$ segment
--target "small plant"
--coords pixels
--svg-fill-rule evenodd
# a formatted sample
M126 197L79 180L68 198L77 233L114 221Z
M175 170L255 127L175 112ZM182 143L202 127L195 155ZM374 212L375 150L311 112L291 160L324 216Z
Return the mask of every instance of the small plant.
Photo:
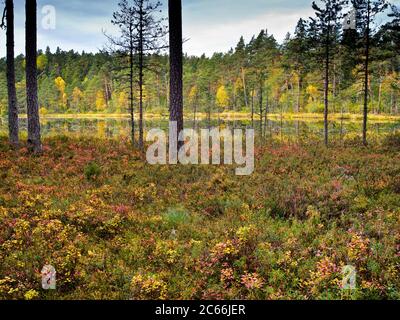
M131 286L132 294L134 299L160 300L165 300L167 295L168 288L166 283L156 275L151 274L145 275L138 274L133 277L131 282Z
M90 181L93 180L94 180L101 174L101 170L100 166L96 163L95 162L91 162L85 167L84 172L86 179Z
M164 220L165 220L169 227L173 227L175 228L180 225L187 223L189 219L189 215L188 214L184 209L180 208L170 208L164 216Z

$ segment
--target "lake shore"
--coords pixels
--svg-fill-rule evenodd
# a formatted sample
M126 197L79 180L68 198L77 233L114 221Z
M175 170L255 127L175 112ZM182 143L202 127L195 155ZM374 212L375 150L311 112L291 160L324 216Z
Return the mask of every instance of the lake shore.
M41 115L42 119L129 119L130 115L127 113L116 114L118 113L82 113L80 114L51 114ZM308 121L323 121L324 115L320 113L272 113L267 115L270 120L271 119L295 120ZM244 121L251 121L251 114L243 112L228 112L222 113L218 116L218 114L212 114L210 119L217 120L219 116L220 120L228 120L233 121L237 120ZM342 120L358 122L363 120L363 114L336 113L329 116L329 121L338 121ZM369 121L386 123L389 122L396 122L400 121L400 115L396 116L369 114ZM143 115L145 119L168 119L169 115L166 113L147 113ZM206 120L209 116L205 113L199 113L195 116L197 120ZM193 114L187 115L186 115L185 120L193 120ZM23 119L27 118L27 114L21 114L19 118ZM255 121L259 120L259 115L255 115L254 118ZM134 116L138 120L138 114Z

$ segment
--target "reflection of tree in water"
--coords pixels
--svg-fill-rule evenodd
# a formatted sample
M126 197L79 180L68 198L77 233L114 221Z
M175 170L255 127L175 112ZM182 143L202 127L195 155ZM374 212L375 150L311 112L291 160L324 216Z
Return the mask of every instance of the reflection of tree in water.
M70 133L85 136L91 136L101 138L115 138L129 135L129 119L53 119L49 118L43 120L41 124L43 133L45 135L65 134ZM260 120L254 120L254 127L257 135L267 139L275 138L284 141L319 140L323 135L324 125L323 121L285 120L278 118L276 119L269 119L261 125ZM358 134L362 132L362 123L343 120L330 121L329 131L333 139L341 141L351 134ZM369 126L369 131L374 134L379 135L384 135L400 129L400 122L385 123L371 122ZM252 128L251 120L242 120L220 119L220 128L241 129ZM155 128L159 128L168 131L169 120L150 119L145 122L145 131ZM185 121L185 128L191 128L206 129L209 127L208 120L196 120L196 123L192 119ZM7 119L0 117L0 133L7 133ZM27 119L20 119L20 126L23 131L27 130ZM211 119L210 124L211 127L218 127L218 119Z

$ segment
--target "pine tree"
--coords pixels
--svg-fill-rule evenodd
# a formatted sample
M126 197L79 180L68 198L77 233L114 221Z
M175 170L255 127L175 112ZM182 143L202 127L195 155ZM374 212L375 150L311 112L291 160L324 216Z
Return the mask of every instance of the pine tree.
M134 113L133 109L134 93L134 83L136 78L139 89L139 148L143 150L144 144L143 120L144 104L144 88L145 84L144 71L150 67L149 62L149 54L156 52L164 48L162 41L166 34L165 28L163 25L163 19L156 19L154 14L160 10L161 2L158 1L153 3L148 0L133 0L130 2L127 0L121 0L118 5L120 9L113 14L113 18L112 23L119 27L121 35L119 39L108 37L113 46L117 47L119 52L124 57L129 56L129 61L128 65L129 72L132 128L132 141L134 141ZM135 71L137 71L137 77L135 77Z
M384 0L352 0L354 7L357 11L357 26L363 36L364 58L364 93L363 116L363 128L362 132L363 136L363 143L365 146L368 144L367 139L368 122L369 104L369 78L371 39L373 35L372 24L378 14L384 11L388 7L388 3Z
M6 25L7 53L7 77L8 99L8 109L9 131L9 139L10 143L13 147L17 148L19 144L19 135L18 112L18 106L15 82L15 73L14 50L14 5L13 0L5 0L5 15L6 23L2 22L2 27Z
M178 136L183 129L183 54L182 20L182 0L169 0L169 36L170 58L170 121L177 123ZM178 141L177 140L178 148L184 144Z
M334 42L334 37L338 28L338 22L340 18L340 13L345 2L341 0L322 0L324 7L319 7L314 1L312 6L316 13L317 19L317 25L319 28L321 41L324 45L323 55L324 53L324 142L327 147L329 143L329 125L328 121L329 111L329 96L330 74L330 66L332 55L332 49Z
M37 5L36 0L26 0L26 80L27 102L28 124L28 148L30 152L37 154L42 152L39 112L38 99L37 65Z

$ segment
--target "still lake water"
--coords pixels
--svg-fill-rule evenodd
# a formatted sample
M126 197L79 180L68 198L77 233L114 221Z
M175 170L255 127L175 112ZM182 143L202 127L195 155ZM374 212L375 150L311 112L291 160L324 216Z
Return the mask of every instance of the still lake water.
M97 118L74 119L47 118L42 120L42 132L43 136L52 136L62 134L92 136L102 138L116 138L130 135L130 123L129 119L102 118L96 119ZM256 134L275 138L284 140L301 139L315 139L319 140L323 135L324 128L323 121L313 120L286 120L275 119L268 120L268 124L261 127L259 121L254 121L254 126ZM362 121L339 121L330 121L330 135L331 139L338 140L361 134L362 126ZM232 128L251 128L251 120L239 120L235 121L229 120L214 120L210 123L206 120L195 122L189 120L185 122L185 128L204 128L221 126ZM393 122L369 122L369 134L376 136L382 136L400 130L400 121ZM146 130L155 128L168 129L168 121L157 119L147 119L144 125ZM0 134L7 134L7 120L0 117ZM20 119L20 127L22 131L26 131L27 125L27 119Z

